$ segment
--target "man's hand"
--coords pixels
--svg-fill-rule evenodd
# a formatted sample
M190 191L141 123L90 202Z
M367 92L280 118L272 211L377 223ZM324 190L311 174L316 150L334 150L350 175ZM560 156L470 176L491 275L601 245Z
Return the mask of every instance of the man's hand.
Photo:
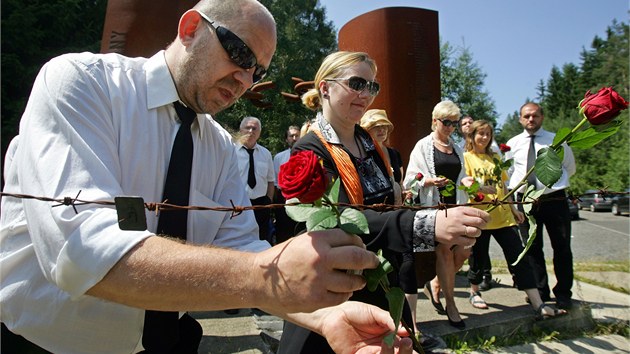
M368 304L350 301L332 308L321 309L319 312L321 316L321 332L336 353L359 353L363 354L374 353L390 353L409 354L413 352L411 338L400 338L409 335L404 328L399 328L393 347L389 348L383 341L383 337L395 330L394 323L389 312Z
M361 238L346 233L338 229L307 233L293 238L270 249L257 254L255 266L263 270L263 302L259 307L278 314L290 312L310 312L320 308L337 305L348 300L354 291L361 289L365 286L365 279L359 275L348 274L345 270L359 270L376 267L380 263L374 253L366 250Z
M438 211L435 223L435 240L441 243L450 245L473 246L477 237L481 234L481 230L489 220L490 216L487 212L471 207L456 207L445 210Z

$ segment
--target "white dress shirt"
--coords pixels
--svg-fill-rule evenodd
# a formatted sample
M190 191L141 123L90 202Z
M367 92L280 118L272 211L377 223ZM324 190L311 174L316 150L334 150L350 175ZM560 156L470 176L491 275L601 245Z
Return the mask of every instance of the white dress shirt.
M527 173L527 160L530 144L530 135L526 130L524 132L510 139L507 144L511 149L505 155L506 159L513 159L512 167L508 170L509 180L508 187L510 190L514 189ZM564 156L562 164L562 173L561 177L552 187L545 190L544 194L547 194L564 189L569 187L569 179L576 171L574 156L571 149L567 144L563 144L564 150ZM535 134L534 142L536 152L545 147L548 147L552 145L555 134L547 131L541 128ZM536 189L539 190L546 187L538 180L536 180ZM526 186L522 186L517 192L524 192Z
M248 184L249 158L249 154L243 145L237 144L236 147L236 151L238 158L238 163L241 174L241 179L244 186L250 199L256 199L267 195L269 183L274 183L275 179L273 160L272 156L269 150L257 143L254 147L254 151L253 155L254 161L254 169L256 181L256 186L252 189Z
M87 53L64 55L53 59L43 67L35 81L30 98L20 124L20 136L12 144L5 168L5 192L58 198L79 196L83 200L113 200L115 196L141 196L145 202L161 202L172 144L180 124L172 104L178 96L162 51L149 59ZM140 344L145 311L88 296L84 293L101 280L128 251L155 232L158 219L154 212L145 211L148 229L143 231L122 231L118 226L115 208L92 204L76 206L77 214L71 206L53 207L53 202L3 197L0 220L1 319L9 329L51 352L60 353L133 353ZM190 205L213 206L251 205L243 188L230 135L208 115L199 115L192 127L194 147L190 197ZM197 244L209 244L257 252L269 247L268 243L259 241L253 211L231 219L230 213L210 211L188 211L188 241Z
M279 175L280 170L280 166L288 161L290 157L291 153L291 149L289 148L287 149L282 151L276 154L273 159L275 175L275 186L278 187Z

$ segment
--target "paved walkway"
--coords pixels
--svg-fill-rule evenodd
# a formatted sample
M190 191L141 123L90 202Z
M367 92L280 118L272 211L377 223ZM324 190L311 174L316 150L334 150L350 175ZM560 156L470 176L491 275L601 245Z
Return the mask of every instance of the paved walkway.
M475 309L468 302L468 291L466 278L457 275L455 292L457 305L466 324L466 330L459 331L448 324L446 316L438 315L424 295L420 292L417 310L418 325L421 330L438 336L448 341L454 339L464 341L468 338L489 338L531 331L538 327L557 330L594 327L594 321L630 321L630 296L582 282L576 282L573 288L576 307L566 316L548 320L536 321L531 306L525 303L525 294L512 287L512 281L510 275L500 274L494 276L499 284L492 289L481 294L490 307L488 310ZM195 314L205 328L200 353L234 353L263 354L273 353L274 340L269 340L270 336L280 336L282 321L275 317L253 315L249 309L241 309L237 315L227 315L222 312L207 312ZM630 353L630 339L617 335L610 335L591 338L581 338L565 341L549 341L505 348L493 352L496 353ZM606 272L604 273L579 273L584 277L628 287L630 283L630 274L618 272ZM555 280L551 271L550 280L552 287Z

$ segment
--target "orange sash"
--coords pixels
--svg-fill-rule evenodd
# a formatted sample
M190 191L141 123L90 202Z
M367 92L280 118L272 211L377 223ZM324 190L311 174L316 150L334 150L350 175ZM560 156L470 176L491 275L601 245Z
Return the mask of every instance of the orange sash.
M347 193L349 200L351 204L363 204L363 192L359 176L354 165L349 156L340 146L332 144L325 140L323 136L319 130L313 130L323 144L331 155L339 173L339 176ZM389 162L385 157L383 152L379 145L373 142L384 163L389 176L393 176Z

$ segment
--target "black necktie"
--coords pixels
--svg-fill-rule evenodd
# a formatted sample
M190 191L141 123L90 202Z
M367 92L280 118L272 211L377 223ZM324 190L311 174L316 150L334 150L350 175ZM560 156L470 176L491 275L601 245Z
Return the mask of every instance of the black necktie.
M528 154L527 159L527 165L526 170L529 171L535 164L536 157L535 142L535 135L530 135L529 138L530 138L530 142ZM527 181L529 185L537 186L536 185L536 176L535 172L533 172L528 176Z
M256 182L254 166L254 160L253 155L255 150L251 149L245 148L249 155L249 161L248 180L248 184L252 190L256 185Z
M174 102L174 106L181 123L173 144L163 195L163 199L166 203L185 206L189 204L190 181L193 153L193 142L190 128L196 117L196 113L191 109L184 106L178 102ZM186 334L180 334L180 328L178 312L169 312L146 310L145 315L145 322L142 343L147 353L165 353L174 352L176 343ZM158 223L157 234L180 238L186 241L187 227L187 210L167 210L160 212Z

